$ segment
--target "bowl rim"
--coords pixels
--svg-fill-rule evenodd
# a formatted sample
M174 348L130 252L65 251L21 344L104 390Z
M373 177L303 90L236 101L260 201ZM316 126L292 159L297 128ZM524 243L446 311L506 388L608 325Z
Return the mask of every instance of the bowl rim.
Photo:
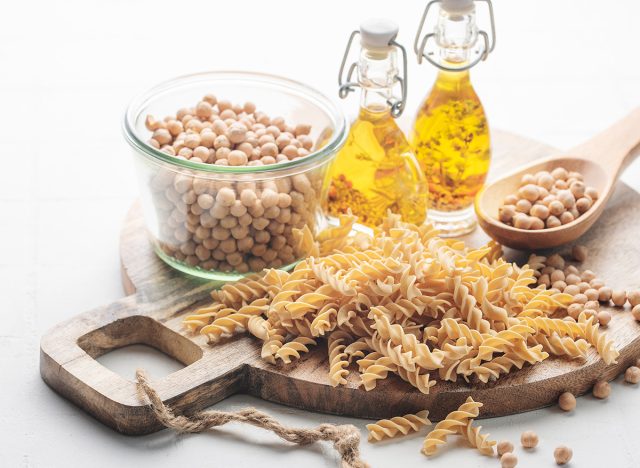
M276 172L320 162L336 153L344 144L348 135L348 123L347 116L335 102L323 93L301 82L273 74L259 72L235 70L215 70L183 75L164 81L139 94L131 101L126 110L122 126L126 141L143 155L170 165L198 171L216 174L251 174ZM335 122L336 128L330 140L320 149L304 157L290 161L262 166L219 166L177 158L151 146L139 137L135 129L135 122L141 108L158 94L169 90L177 86L191 82L202 81L207 79L218 80L223 79L227 80L234 79L259 82L268 85L276 85L283 88L288 88L300 94L306 94L307 98L320 108L324 109Z

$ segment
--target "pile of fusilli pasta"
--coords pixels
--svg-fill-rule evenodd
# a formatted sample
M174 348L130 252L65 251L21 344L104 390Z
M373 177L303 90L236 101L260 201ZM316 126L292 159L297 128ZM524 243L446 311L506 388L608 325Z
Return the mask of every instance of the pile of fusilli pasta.
M619 353L591 317L582 314L577 321L562 320L573 296L546 290L544 286L534 287L536 271L526 265L521 267L503 260L500 246L493 243L479 249L470 249L461 241L441 239L430 225L416 226L401 222L397 216L390 215L371 237L364 234L348 235L354 222L354 217L344 216L339 227L327 230L315 239L309 231L298 231L299 243L310 255L290 272L269 270L212 292L214 303L186 317L185 325L208 336L211 342L246 331L262 341L262 358L271 363L290 363L322 338L327 338L329 359L329 381L334 386L345 385L353 364L357 365L362 386L367 390L375 388L378 381L393 373L425 394L438 380L471 379L482 382L494 380L516 368L544 361L550 354L572 358L584 358L592 345L606 363L614 363Z

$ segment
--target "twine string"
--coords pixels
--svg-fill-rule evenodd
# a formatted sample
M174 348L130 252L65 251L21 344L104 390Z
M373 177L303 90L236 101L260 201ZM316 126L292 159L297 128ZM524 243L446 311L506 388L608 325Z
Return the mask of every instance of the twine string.
M146 373L142 370L137 370L136 374L138 395L141 401L148 403L159 421L165 426L181 433L197 433L232 422L239 422L266 429L273 432L282 439L300 445L307 445L320 441L332 442L335 449L340 454L342 468L369 468L368 464L361 459L359 450L360 438L360 431L354 425L344 425L322 424L314 428L293 428L284 426L269 415L251 407L242 409L236 412L228 412L209 410L198 412L191 416L176 415L172 409L163 403L157 392L150 385Z

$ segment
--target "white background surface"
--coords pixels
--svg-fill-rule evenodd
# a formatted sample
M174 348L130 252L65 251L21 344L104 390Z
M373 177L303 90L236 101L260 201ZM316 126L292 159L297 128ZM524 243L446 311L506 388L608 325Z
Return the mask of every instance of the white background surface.
M308 83L335 97L337 71L346 38L363 18L385 15L401 23L400 41L410 47L424 1L198 1L3 1L0 24L0 286L0 465L10 467L145 466L191 466L246 467L279 466L336 467L333 451L323 444L296 449L257 429L234 425L203 435L178 437L168 431L137 439L116 434L52 392L38 377L38 337L50 327L73 315L121 297L118 256L119 225L137 192L129 152L120 133L120 121L127 102L146 87L177 75L209 69L248 69L282 74ZM565 149L580 142L640 104L640 67L638 59L638 28L640 5L637 1L495 0L498 42L494 55L475 70L472 77L494 128L511 130ZM552 449L561 443L573 447L575 467L640 467L637 435L640 430L640 390L617 381L610 401L581 397L575 414L564 414L553 408L516 416L483 421L483 425L495 438L516 441L523 430L535 429L542 441L535 453L519 454L521 466L553 466ZM430 461L419 454L420 436L375 446L363 442L363 456L375 467L443 466L498 466L497 460L485 458L466 448L452 446ZM236 409L251 403L290 424L309 426L323 422L354 423L364 430L365 421L307 413L266 403L244 396L236 396L216 406L220 409ZM147 367L155 376L172 371L171 362L142 351L134 353L112 353L101 361L129 378L137 366ZM426 66L419 68L411 57L409 110L402 120L406 129L417 105L430 87L435 72ZM639 189L637 163L624 177ZM344 105L353 111L358 102L354 99Z

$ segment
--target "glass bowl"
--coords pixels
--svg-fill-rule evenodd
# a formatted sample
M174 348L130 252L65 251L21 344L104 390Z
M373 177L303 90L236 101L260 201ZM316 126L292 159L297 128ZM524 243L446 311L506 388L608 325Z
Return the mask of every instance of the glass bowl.
M124 134L133 151L145 222L151 241L158 256L172 267L189 274L213 280L232 281L265 268L291 268L306 255L300 244L298 232L306 227L314 236L328 225L323 209L327 187L326 176L329 166L344 143L348 133L346 116L331 100L319 92L303 84L276 76L246 72L207 72L180 77L158 85L139 96L128 107L124 122ZM310 136L317 145L308 156L276 164L261 166L219 166L178 158L147 144L152 135L145 125L146 116L151 115L158 119L175 114L178 109L194 105L209 93L238 104L250 101L270 117L280 116L293 125L300 123L311 124ZM248 213L240 205L245 191L246 198L261 200L264 195L278 193L278 204L267 209L263 206L250 207ZM214 206L198 204L201 194L208 194L207 200L214 200Z

